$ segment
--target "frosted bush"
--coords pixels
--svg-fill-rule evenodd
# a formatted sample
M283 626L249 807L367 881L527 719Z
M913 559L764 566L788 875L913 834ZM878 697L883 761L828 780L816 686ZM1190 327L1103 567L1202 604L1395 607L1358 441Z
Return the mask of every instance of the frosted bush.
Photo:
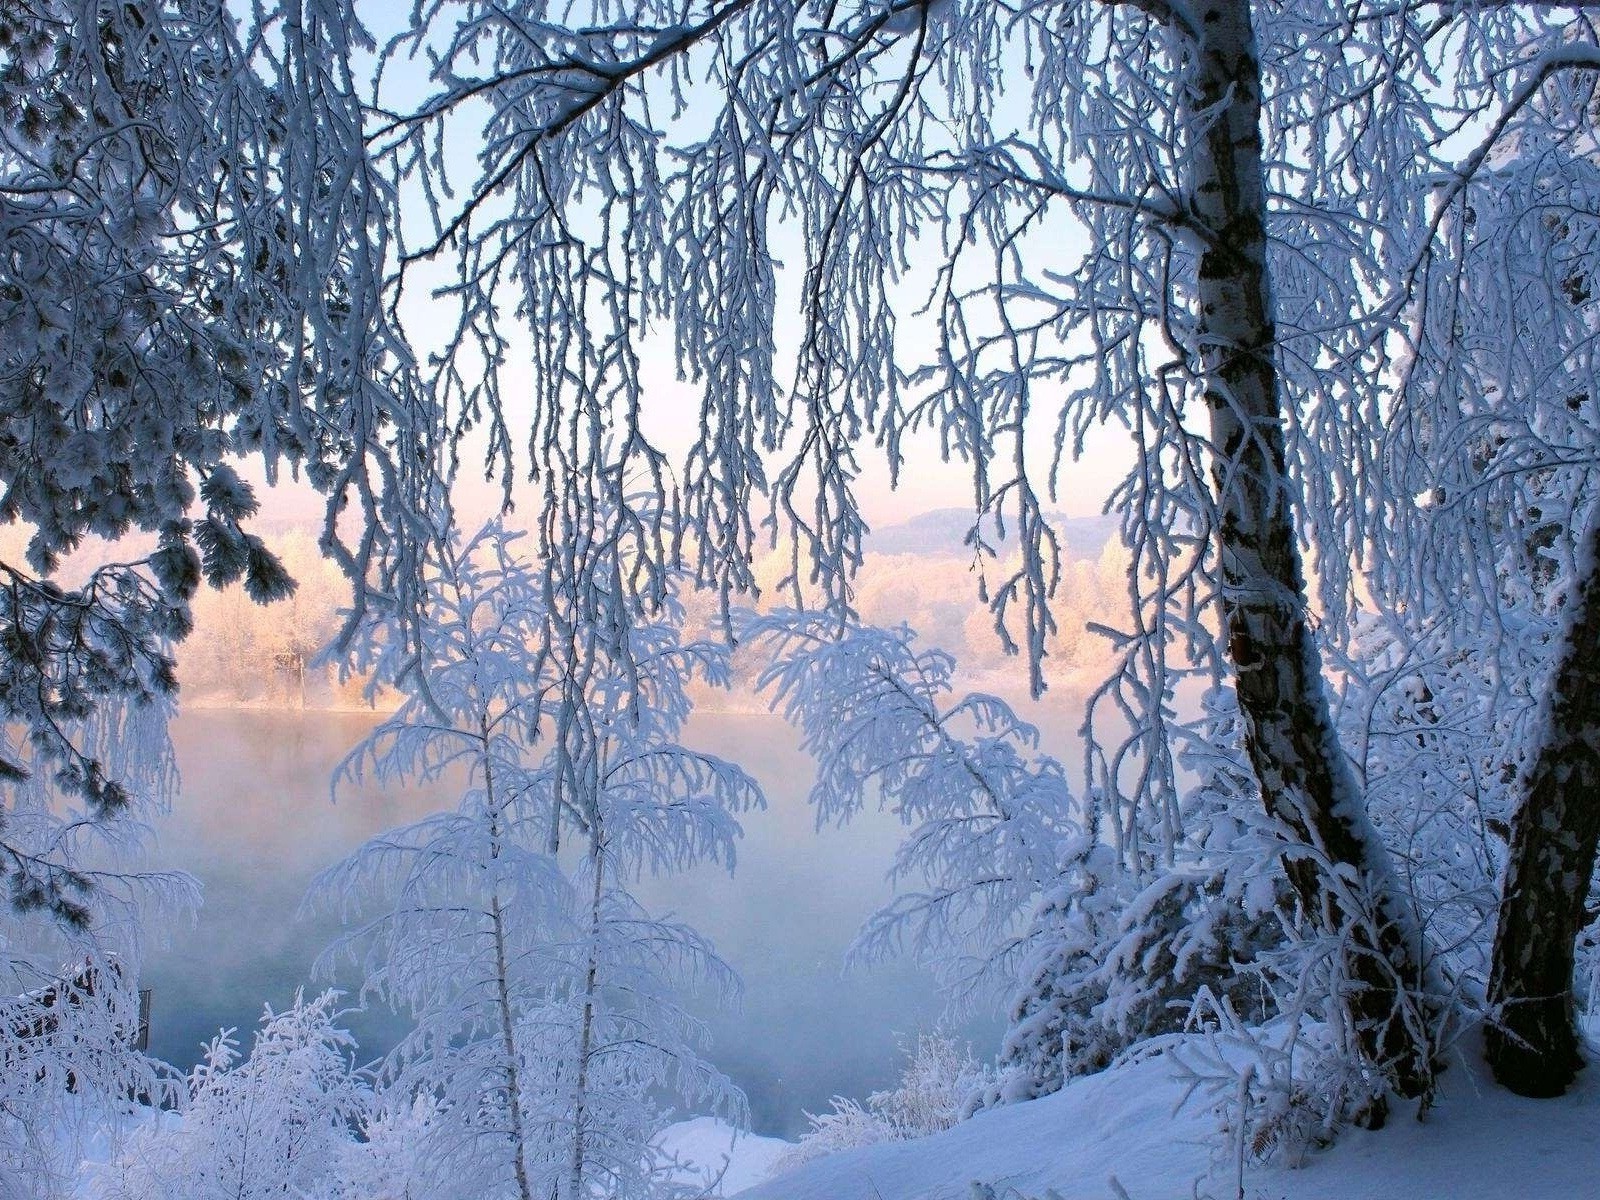
M352 1067L353 1038L338 1026L337 992L327 991L308 1002L298 993L292 1006L281 1013L266 1008L249 1057L242 1057L231 1029L214 1038L189 1076L177 1119L160 1114L136 1130L96 1181L95 1200L263 1200L270 1196L322 1198L341 1194L343 1170L360 1167L353 1152L353 1130L361 1126L370 1109L371 1092Z
M126 1118L134 1097L157 1097L167 1080L134 1045L138 1016L137 993L121 960L91 947L53 973L13 952L0 929L0 985L37 984L13 995L0 990L0 1200L50 1200L68 1194L84 1152L99 1134Z
M1349 1125L1379 1126L1387 1113L1387 1091L1382 1073L1362 1060L1348 1032L1319 1021L1284 1019L1260 1027L1242 1022L1227 1003L1205 995L1196 1004L1194 1021L1205 1026L1171 1038L1172 1057L1192 1097L1211 1105L1221 1121L1217 1157L1226 1159L1241 1187L1245 1165L1275 1160L1298 1167L1312 1151L1329 1146Z
M777 1175L829 1154L857 1147L917 1138L945 1131L964 1117L969 1097L993 1084L993 1069L976 1061L969 1046L943 1031L920 1033L913 1048L906 1049L907 1063L895 1087L869 1094L864 1105L850 1098L834 1097L831 1112L806 1115L812 1128L775 1162L771 1173Z

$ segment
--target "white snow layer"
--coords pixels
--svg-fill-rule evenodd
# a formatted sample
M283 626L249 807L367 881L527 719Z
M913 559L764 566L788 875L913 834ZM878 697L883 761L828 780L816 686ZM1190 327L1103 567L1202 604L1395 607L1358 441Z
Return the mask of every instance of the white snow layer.
M709 1196L728 1196L748 1188L768 1177L772 1163L793 1144L781 1139L740 1132L726 1122L713 1117L698 1117L668 1126L655 1138L655 1145L668 1158L677 1160L679 1179L699 1185L710 1185Z
M939 1135L834 1154L740 1194L740 1200L971 1200L974 1181L989 1185L1000 1200L1057 1193L1061 1200L1233 1200L1238 1194L1232 1166L1218 1163L1217 1119L1198 1097L1180 1106L1183 1089L1164 1057L1075 1081L1056 1095L983 1113ZM1348 1131L1332 1149L1311 1155L1299 1170L1278 1166L1246 1167L1243 1195L1247 1200L1579 1200L1600 1195L1600 1064L1584 1071L1574 1092L1559 1100L1534 1101L1513 1096L1491 1083L1469 1048L1443 1074L1441 1098L1421 1123L1410 1109L1396 1111L1382 1132Z

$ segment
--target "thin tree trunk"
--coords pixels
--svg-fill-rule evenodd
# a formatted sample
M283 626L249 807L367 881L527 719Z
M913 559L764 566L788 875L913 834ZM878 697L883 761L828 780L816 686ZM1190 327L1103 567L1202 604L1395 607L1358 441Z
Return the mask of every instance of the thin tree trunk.
M583 996L583 1007L580 1028L574 1110L574 1139L569 1175L569 1200L580 1200L586 1153L584 1124L587 1108L590 1058L592 1052L594 1017L599 965L599 941L603 892L602 853L597 829L591 847L591 863L594 877L591 901L590 940Z
M1433 1075L1426 1020L1412 992L1421 983L1420 946L1398 902L1387 861L1367 822L1362 797L1334 727L1322 682L1320 655L1308 626L1306 588L1297 543L1285 448L1285 421L1274 355L1275 335L1267 260L1265 179L1261 154L1260 72L1249 0L1204 0L1198 6L1196 112L1219 113L1194 147L1193 208L1213 239L1203 253L1198 277L1199 333L1216 461L1223 618L1249 753L1268 811L1329 866L1291 854L1285 870L1308 916L1326 933L1346 939L1347 1006L1364 1053L1387 1070L1402 1096L1426 1094ZM1328 868L1353 877L1337 883Z
M1600 842L1600 519L1596 521L1588 537L1587 558L1569 630L1551 689L1548 725L1523 798L1512 819L1510 847L1494 943L1488 998L1501 1011L1487 1032L1487 1056L1497 1081L1525 1096L1548 1097L1564 1094L1582 1065L1573 991L1576 938L1591 918L1587 902Z
M520 1200L533 1200L526 1162L526 1136L523 1123L520 1071L515 1042L514 1015L509 992L507 944L504 915L496 882L491 889L491 926L496 968L496 1005L500 1024L501 1048L505 1063L509 1136L514 1157L514 1175ZM487 722L480 720L480 731L484 753L485 801L490 820L490 856L493 861L500 857L499 813L496 804Z

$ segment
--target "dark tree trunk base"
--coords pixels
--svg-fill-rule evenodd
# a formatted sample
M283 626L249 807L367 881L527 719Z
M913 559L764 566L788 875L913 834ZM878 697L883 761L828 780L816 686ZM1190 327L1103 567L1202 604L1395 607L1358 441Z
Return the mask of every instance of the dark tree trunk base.
M1573 993L1576 939L1591 918L1587 903L1600 843L1600 523L1589 532L1587 560L1566 641L1551 687L1548 730L1529 777L1526 794L1512 819L1511 842L1494 945L1488 998L1499 1018L1486 1032L1486 1055L1497 1081L1515 1093L1540 1099L1562 1095L1583 1064Z
M1496 1080L1510 1091L1526 1097L1541 1099L1560 1097L1569 1090L1584 1062L1567 1003L1542 1002L1538 1006L1543 1012L1528 1011L1520 1018L1507 1022L1516 1026L1521 1036L1514 1036L1503 1026L1491 1026L1486 1033L1486 1055Z

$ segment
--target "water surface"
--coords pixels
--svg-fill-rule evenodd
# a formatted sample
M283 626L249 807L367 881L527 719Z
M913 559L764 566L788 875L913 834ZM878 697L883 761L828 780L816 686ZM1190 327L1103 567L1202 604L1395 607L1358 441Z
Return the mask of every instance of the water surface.
M892 1080L900 1063L896 1040L938 1020L943 1004L929 977L906 962L842 971L842 955L862 920L891 894L883 877L902 830L888 814L867 813L844 829L815 830L806 798L813 770L784 722L764 715L701 714L686 733L687 743L738 762L763 784L770 808L748 815L736 873L709 868L641 884L639 897L657 913L669 911L709 935L746 984L738 1012L707 1012L713 1040L708 1055L747 1092L756 1131L791 1135L804 1127L802 1110L818 1111L836 1094L860 1097ZM328 779L339 760L378 720L367 713L190 710L177 719L173 732L184 783L172 819L161 823L156 859L198 876L206 899L194 922L180 921L147 959L144 984L155 988L151 1051L185 1068L220 1027L239 1027L245 1044L265 1002L283 1007L308 980L311 962L338 930L332 918L301 919L296 915L311 878L373 834L455 803L445 787L385 790L373 784L342 788L337 804L329 800ZM366 1057L377 1057L403 1029L398 1017L369 1011L349 1018ZM999 1024L992 1016L964 1024L981 1056L992 1051Z

